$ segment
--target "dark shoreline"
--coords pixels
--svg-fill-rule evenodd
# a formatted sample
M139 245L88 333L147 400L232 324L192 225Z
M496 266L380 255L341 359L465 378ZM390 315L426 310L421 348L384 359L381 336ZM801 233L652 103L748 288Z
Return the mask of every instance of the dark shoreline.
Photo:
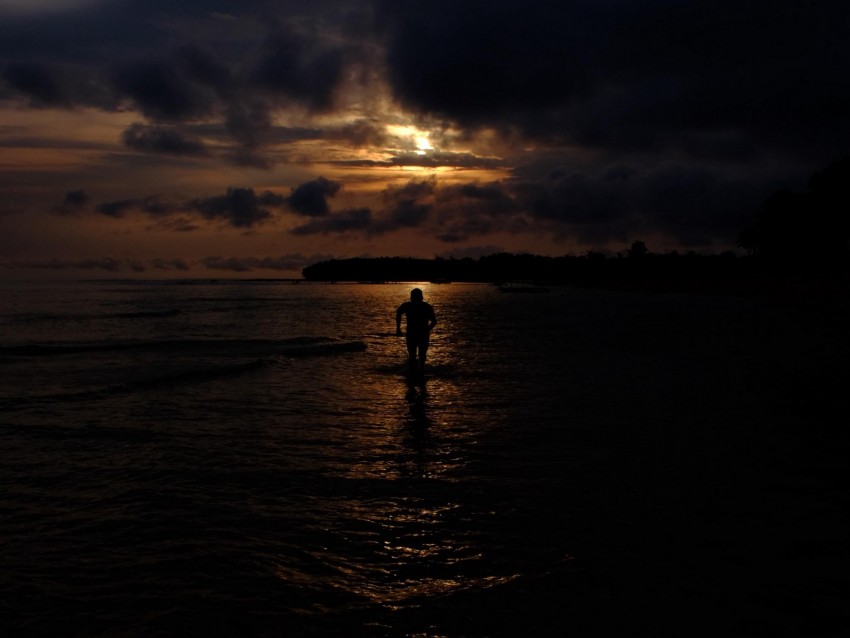
M728 253L713 255L650 254L635 258L623 257L609 258L595 253L583 256L546 257L534 255L501 253L474 260L436 259L432 260L394 257L338 259L318 263L303 269L304 282L327 283L352 282L362 283L421 282L491 283L496 285L520 283L542 286L576 286L581 288L658 293L709 294L754 297L816 299L844 298L850 291L850 269L845 259L817 262L767 262L754 257L741 257Z

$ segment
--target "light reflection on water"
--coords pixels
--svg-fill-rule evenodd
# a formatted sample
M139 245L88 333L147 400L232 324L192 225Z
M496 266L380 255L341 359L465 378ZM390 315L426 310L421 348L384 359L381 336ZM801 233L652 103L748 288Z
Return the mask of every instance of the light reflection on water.
M5 471L15 478L4 505L19 512L6 529L18 554L29 556L30 587L38 588L70 571L86 582L119 602L93 612L104 623L145 623L145 611L166 596L183 605L203 591L213 607L247 605L249 614L263 614L270 594L287 601L279 612L313 618L351 608L399 609L458 592L479 590L512 580L527 567L503 557L500 501L482 470L507 429L513 401L501 377L509 364L492 329L510 334L509 325L478 326L494 302L492 289L482 286L422 287L437 310L440 324L433 335L425 385L407 384L404 341L394 335L394 308L408 297L410 286L258 287L233 286L155 287L81 288L73 315L62 319L61 296L48 294L38 300L47 322L4 319L17 329L3 336L24 343L114 343L181 340L181 352L113 349L40 360L10 360L21 372L8 388L24 395L28 378L48 402L14 401L15 432L5 448ZM367 351L311 357L264 356L260 366L243 366L259 355L241 351L249 340L277 340L311 337L366 341ZM27 532L33 525L58 530L42 544ZM17 610L36 628L43 614L25 603ZM233 374L209 376L202 365L233 366ZM198 338L209 344L234 343L208 352L192 346ZM156 310L147 321L120 319L149 308ZM10 601L21 597L16 585L5 583ZM165 382L149 383L149 375L171 373ZM188 370L177 383L171 381L175 367ZM130 577L123 567L126 563L143 565ZM55 399L43 388L56 386ZM35 484L43 493L33 502ZM98 383L118 390L101 392Z
M408 600L485 587L509 581L515 575L490 572L479 543L481 514L471 509L461 487L468 473L469 455L487 422L462 417L466 411L464 392L475 396L474 380L463 377L461 347L453 331L459 310L448 295L435 299L426 289L426 296L438 309L440 323L432 339L425 384L411 385L405 378L406 368L404 344L391 333L380 334L370 342L371 370L353 374L346 382L357 385L352 394L367 399L368 406L359 417L349 459L340 459L331 471L368 488L371 497L346 499L335 504L334 528L327 530L335 535L335 543L346 544L351 548L343 553L322 552L316 557L333 570L328 583L391 609ZM389 296L374 319L385 323L391 318L400 295ZM399 487L387 489L386 482L397 482Z
M513 581L527 569L542 569L505 560L501 550L504 515L485 478L476 474L485 458L478 449L483 440L492 447L506 429L521 394L511 391L509 370L514 373L514 381L523 384L523 361L507 354L517 343L510 314L518 312L509 301L496 298L488 287L424 287L425 298L437 308L439 324L432 337L427 368L427 381L422 387L405 383L405 352L401 340L381 332L378 322L384 326L411 286L388 287L377 290L352 289L345 294L367 292L371 298L376 336L369 343L370 371L351 375L350 382L358 388L351 393L368 399L368 406L357 426L357 451L333 469L347 478L365 484L377 480L392 497L352 498L335 505L336 542L349 543L349 549L336 556L322 556L333 568L332 585L392 609L424 598L485 589ZM387 482L399 482L399 487L386 489Z

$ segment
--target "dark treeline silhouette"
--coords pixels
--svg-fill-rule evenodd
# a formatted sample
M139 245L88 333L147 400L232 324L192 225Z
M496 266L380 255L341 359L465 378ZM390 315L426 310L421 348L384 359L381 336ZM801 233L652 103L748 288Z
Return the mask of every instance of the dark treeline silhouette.
M843 271L847 268L850 233L850 156L835 162L812 176L806 192L798 193L786 190L779 190L765 200L753 225L741 231L737 243L750 254L757 257L765 267L808 271L825 269Z
M370 282L402 281L504 282L531 282L543 284L570 284L596 286L634 286L674 288L734 280L751 273L753 258L739 257L730 252L717 255L681 254L674 252L663 254L651 254L642 241L635 241L627 254L609 257L597 252L589 252L581 256L552 257L527 254L498 253L476 259L469 258L457 259L422 259L395 257L336 259L317 263L304 269L303 276L310 281L347 281Z

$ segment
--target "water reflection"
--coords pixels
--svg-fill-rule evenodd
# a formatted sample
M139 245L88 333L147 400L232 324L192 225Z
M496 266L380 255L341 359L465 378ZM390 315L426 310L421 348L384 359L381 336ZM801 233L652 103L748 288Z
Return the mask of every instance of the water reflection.
M400 475L411 478L428 478L435 475L431 469L431 457L436 446L431 434L432 423L427 414L427 392L424 382L418 387L410 386L405 396L408 410L401 423L401 429L403 433L402 444L407 451L400 465Z
M468 576L478 571L469 565L481 562L476 535L458 522L466 517L465 508L453 501L435 502L427 495L400 496L389 500L351 500L338 504L339 514L329 527L320 531L324 547L307 550L312 563L311 571L330 580L333 587L348 591L364 600L393 608L409 599L440 594L489 582L494 576L484 573L479 580ZM293 580L293 575L287 571L279 571L279 577ZM346 549L342 551L328 551L329 546Z
M409 380L405 343L386 329L387 317L392 318L397 296L376 288L381 297L380 309L373 306L374 328L370 330L368 356L336 363L351 366L344 376L346 383L340 390L358 410L340 415L340 453L333 466L334 475L345 479L336 484L334 497L328 505L328 516L314 532L316 540L307 560L325 584L354 596L367 605L377 605L385 609L411 608L424 604L427 599L469 590L483 589L512 578L491 564L490 524L495 514L478 489L457 489L470 483L470 468L481 438L493 422L491 412L470 410L470 405L479 405L482 386L469 353L478 351L455 337L462 304L445 293L435 302L441 325L434 333L424 378ZM370 367L355 367L366 362Z
M404 364L399 360L397 367L382 368L372 377L358 378L361 393L368 382L368 412L362 415L363 421L347 442L351 455L344 474L347 481L339 486L346 491L334 498L329 517L314 532L321 545L308 550L312 570L326 583L386 609L398 609L421 599L476 587L488 586L495 577L483 564L476 513L457 499L456 483L468 456L469 433L457 427L451 403L457 399L456 383L439 376L431 376L427 382L407 383Z

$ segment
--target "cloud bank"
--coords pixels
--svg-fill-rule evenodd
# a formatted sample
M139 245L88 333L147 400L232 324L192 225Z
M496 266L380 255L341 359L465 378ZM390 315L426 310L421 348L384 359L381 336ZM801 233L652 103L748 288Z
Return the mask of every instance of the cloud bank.
M576 0L559 4L501 0L390 0L294 2L171 0L133 2L67 2L57 5L13 3L0 22L0 102L10 108L133 113L118 141L122 151L150 158L270 172L283 166L300 168L297 180L261 187L245 182L222 193L183 200L155 184L147 197L121 197L95 203L89 183L52 205L52 212L69 217L92 213L120 220L139 213L161 228L193 232L215 224L245 231L281 222L295 238L377 238L414 231L451 249L501 232L602 246L649 232L686 246L730 245L767 195L779 188L797 188L809 175L850 152L850 82L850 6L845 2L693 0ZM394 177L368 201L345 199L344 194L393 170L419 170L409 182ZM403 140L392 128L418 130Z

